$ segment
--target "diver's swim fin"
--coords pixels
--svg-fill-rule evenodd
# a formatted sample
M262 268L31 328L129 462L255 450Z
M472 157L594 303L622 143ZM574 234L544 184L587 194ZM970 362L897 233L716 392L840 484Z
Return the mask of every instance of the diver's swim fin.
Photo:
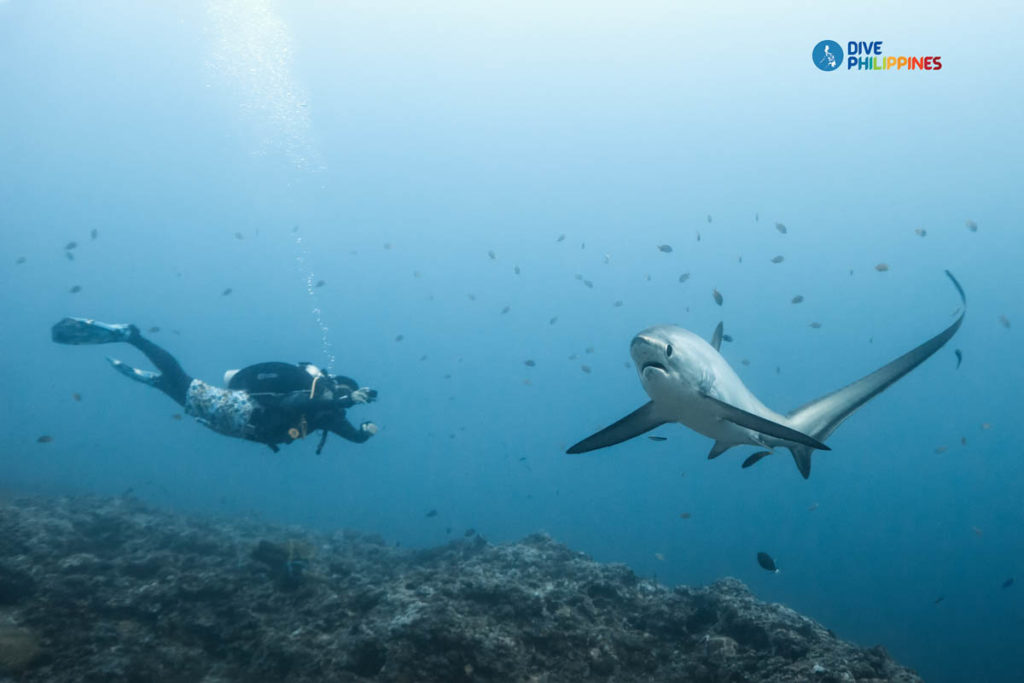
M133 326L126 324L107 324L91 319L66 317L54 325L51 330L52 340L57 343L73 345L114 343L128 340L132 333Z
M155 386L160 376L158 373L136 369L119 360L107 357L107 359L114 369L129 378L150 386Z

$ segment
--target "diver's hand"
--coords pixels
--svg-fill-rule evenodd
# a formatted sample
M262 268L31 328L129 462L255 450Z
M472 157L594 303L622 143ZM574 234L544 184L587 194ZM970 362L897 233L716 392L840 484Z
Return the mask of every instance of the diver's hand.
M378 432L379 428L377 425L371 422L365 422L360 425L360 429L371 436L375 435Z
M349 396L353 404L373 402L377 396L377 391L367 387L363 387L352 392Z

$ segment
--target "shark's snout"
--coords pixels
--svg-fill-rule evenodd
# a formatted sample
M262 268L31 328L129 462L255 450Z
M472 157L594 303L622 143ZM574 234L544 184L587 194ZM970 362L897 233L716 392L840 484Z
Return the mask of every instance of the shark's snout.
M633 338L630 347L630 352L635 364L642 375L646 374L648 370L657 370L664 373L668 372L665 362L664 343L642 333Z

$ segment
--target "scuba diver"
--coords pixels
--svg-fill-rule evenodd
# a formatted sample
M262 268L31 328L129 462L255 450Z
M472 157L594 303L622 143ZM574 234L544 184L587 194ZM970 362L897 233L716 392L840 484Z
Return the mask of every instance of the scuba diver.
M117 359L107 359L118 372L134 380L159 389L184 408L184 412L218 433L267 444L275 453L279 451L278 444L288 444L318 430L323 432L316 453L320 453L330 431L352 442L363 443L379 431L373 422L364 422L357 428L345 418L346 410L354 405L369 403L376 399L377 392L367 387L360 388L352 378L328 374L309 363L266 362L225 373L226 388L215 387L188 375L171 354L143 336L135 325L103 323L90 319L68 317L55 324L51 331L53 342L74 345L125 342L140 350L158 369L160 373L136 369Z

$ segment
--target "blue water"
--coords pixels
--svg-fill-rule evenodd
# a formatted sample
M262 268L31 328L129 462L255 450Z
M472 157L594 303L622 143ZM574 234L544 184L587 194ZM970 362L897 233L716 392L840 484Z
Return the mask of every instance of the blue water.
M411 547L439 544L471 527L498 543L541 530L580 550L671 584L738 576L764 599L787 603L864 646L879 643L930 681L1018 680L1024 653L1010 646L1024 635L1024 474L1019 451L1022 213L1022 8L916 2L893 8L718 3L713 10L674 3L299 3L229 0L176 3L51 3L0 1L0 275L4 362L0 366L2 487L13 492L134 494L162 508L369 531ZM653 323L676 323L708 337L720 319L735 339L723 353L762 401L783 412L865 375L949 325L959 300L942 271L949 268L968 291L967 321L950 345L845 422L803 480L784 451L742 471L743 448L707 462L711 440L676 425L597 453L568 457L565 448L647 401L627 354L631 336ZM225 370L265 360L314 361L380 390L380 402L349 412L382 428L362 447L332 437L320 457L308 441L281 451L220 436L190 421L166 396L110 372L104 354L145 365L133 348L54 346L48 328L66 314L139 324L196 376L216 384ZM821 39L885 41L887 54L942 55L942 72L825 74L811 65L810 49ZM762 549L773 554L783 573L766 574L754 560Z

